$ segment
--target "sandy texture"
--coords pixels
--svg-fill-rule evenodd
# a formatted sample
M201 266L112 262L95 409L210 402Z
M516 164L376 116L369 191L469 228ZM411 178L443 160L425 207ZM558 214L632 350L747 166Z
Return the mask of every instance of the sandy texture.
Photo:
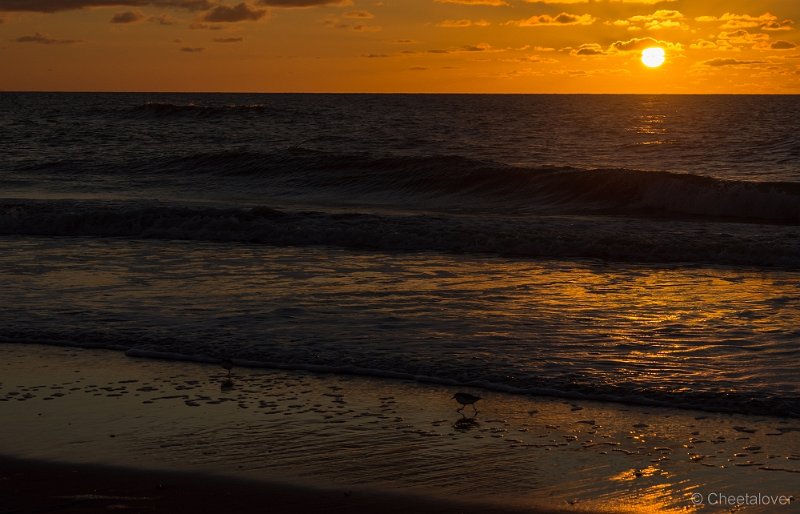
M215 514L284 513L366 513L379 512L388 514L409 512L446 514L473 513L497 514L534 511L487 504L445 501L383 493L371 493L336 490L320 490L259 481L196 473L141 470L92 465L23 460L0 457L0 514L40 513L44 512L86 514L114 512Z
M286 491L285 505L314 497L297 491L314 491L330 507L338 497L382 499L388 495L435 508L455 502L510 511L517 509L618 512L681 512L698 508L691 501L693 494L758 494L789 497L800 496L800 419L761 418L507 395L472 390L483 397L478 416L458 414L452 389L408 382L281 371L233 369L233 387L224 387L225 371L214 365L134 359L115 352L25 345L0 345L0 411L0 453L21 458L155 470L176 470L259 481L268 489L267 498ZM133 473L138 476L117 492L113 483L100 489L102 496L153 496L150 475ZM747 512L798 512L798 502L781 506L747 505ZM28 469L42 481L61 481L49 467L40 464ZM88 474L72 483L90 486L97 476L118 476L91 468L79 468ZM175 494L182 498L212 491L217 479ZM62 496L93 494L90 487L69 487ZM17 501L28 494L33 502L36 488L10 494ZM194 484L196 479L183 477L180 484ZM722 507L705 505L704 511L715 512ZM300 507L314 510L313 501ZM34 483L28 478L10 483Z

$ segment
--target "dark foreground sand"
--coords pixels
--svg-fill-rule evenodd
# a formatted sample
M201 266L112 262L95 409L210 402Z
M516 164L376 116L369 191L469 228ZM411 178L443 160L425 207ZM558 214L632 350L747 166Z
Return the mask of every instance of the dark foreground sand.
M482 396L479 415L456 413L452 387L402 381L235 367L233 387L223 387L226 372L216 365L132 358L113 351L0 344L0 457L0 513L156 512L173 513L369 512L408 513L502 512L641 513L730 512L730 506L693 503L694 496L759 494L800 498L800 420L735 415L512 395L473 390ZM781 505L747 505L737 512L791 514L800 511L800 501Z
M312 513L418 513L423 514L556 512L471 503L447 502L409 496L336 490L321 490L196 473L139 470L92 465L49 462L0 457L0 514L65 513L86 514L118 512L189 514Z

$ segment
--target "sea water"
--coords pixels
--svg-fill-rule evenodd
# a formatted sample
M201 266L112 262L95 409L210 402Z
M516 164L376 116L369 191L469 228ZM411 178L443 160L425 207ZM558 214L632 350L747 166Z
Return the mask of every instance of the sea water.
M788 96L41 94L1 93L0 102L0 340L115 348L133 355L208 360L231 357L241 363L471 385L506 391L800 417L800 137L800 99Z

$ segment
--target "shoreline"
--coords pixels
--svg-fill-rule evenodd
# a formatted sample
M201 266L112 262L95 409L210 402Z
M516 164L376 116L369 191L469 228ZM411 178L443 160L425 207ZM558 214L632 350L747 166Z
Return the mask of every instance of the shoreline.
M329 506L344 491L359 499L347 511L360 512L388 508L426 512L536 512L682 512L698 510L691 502L692 493L757 493L800 497L800 423L796 419L746 416L483 392L477 417L456 413L452 387L396 380L259 369L233 369L233 388L224 388L225 372L217 365L126 357L120 352L34 345L1 344L0 351L0 407L5 415L0 431L0 454L29 469L33 477L56 479L59 471L73 465L91 481L109 466L146 477L163 473L185 475L186 485L194 480L253 481L252 493L263 487L286 505L316 497ZM41 500L29 488L19 494L32 502ZM132 497L145 494L129 488L127 493L102 495ZM800 505L795 502L778 512L795 512ZM298 510L314 513L312 501ZM127 482L107 483L111 491ZM748 512L776 512L748 508ZM146 486L136 479L129 485Z

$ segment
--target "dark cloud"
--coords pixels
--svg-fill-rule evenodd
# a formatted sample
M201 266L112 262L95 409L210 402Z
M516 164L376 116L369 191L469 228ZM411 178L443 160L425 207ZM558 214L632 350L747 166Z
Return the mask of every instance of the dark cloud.
M0 11L18 11L41 12L47 13L81 9L89 7L132 6L141 6L176 7L195 11L210 9L213 5L209 0L0 0Z
M358 25L354 25L352 26L352 30L362 32L373 32L380 31L382 27L359 24Z
M144 19L144 15L140 12L128 11L127 12L117 13L111 18L110 23L124 24L133 23L140 21Z
M730 58L717 58L702 62L702 64L715 67L724 66L735 66L744 65L761 64L765 64L765 61L747 60L741 60Z
M158 7L175 7L194 11L205 10L210 8L214 5L208 0L152 0L148 3Z
M241 42L243 41L243 37L228 37L224 38L214 38L213 41L217 43L236 43Z
M252 7L245 3L241 3L235 6L219 5L204 15L203 20L210 22L228 22L255 21L260 19L267 14L266 9L259 9Z
M780 50L784 50L793 49L797 47L795 43L787 41L780 40L772 43L770 47L771 49Z
M589 14L577 15L563 12L555 16L547 14L537 15L526 19L511 21L507 24L516 25L522 27L547 26L561 26L584 25L593 25L597 19Z
M339 6L351 5L352 2L348 0L260 0L259 3L263 5L275 7L295 8L302 7L310 7L328 5L341 5Z
M60 40L49 37L43 34L37 32L33 35L29 36L23 36L15 39L14 41L18 43L32 43L52 45L65 45L69 44L80 43L80 40Z
M182 47L184 48L180 48L181 52L192 53L198 53L204 51L205 49L201 47Z

